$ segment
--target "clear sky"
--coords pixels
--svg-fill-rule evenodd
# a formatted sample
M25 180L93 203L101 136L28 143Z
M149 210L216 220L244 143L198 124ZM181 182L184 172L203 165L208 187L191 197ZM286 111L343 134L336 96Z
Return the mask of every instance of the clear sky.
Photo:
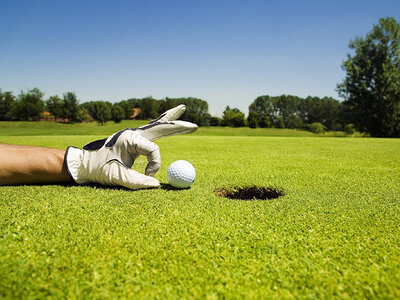
M381 17L393 16L400 22L400 0L292 1L285 0L269 1L250 0L152 1L133 1L16 0L0 2L0 88L4 91L12 91L17 94L22 90L38 87L45 92L45 98L73 90L81 101L104 100L115 102L125 99L152 96L157 99L168 97L198 97L208 102L210 113L220 115L226 106L237 107L247 113L249 104L258 96L288 94L304 97L310 95L322 97L329 96L339 99L335 89L344 76L341 65L347 54L349 41L356 36L364 36Z

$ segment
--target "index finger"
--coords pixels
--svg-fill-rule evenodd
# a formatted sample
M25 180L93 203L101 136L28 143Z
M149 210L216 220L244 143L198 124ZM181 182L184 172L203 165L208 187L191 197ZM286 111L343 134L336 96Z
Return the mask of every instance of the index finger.
M146 156L148 161L145 172L145 175L150 176L154 176L159 169L161 165L161 159L159 147L154 143L144 138L139 135L137 135L134 139L134 146L136 153Z

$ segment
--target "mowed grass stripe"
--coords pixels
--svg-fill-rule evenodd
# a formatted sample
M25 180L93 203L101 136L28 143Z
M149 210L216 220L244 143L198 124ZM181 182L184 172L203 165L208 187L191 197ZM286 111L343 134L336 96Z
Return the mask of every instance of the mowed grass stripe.
M103 135L108 136L122 129L129 128L135 128L147 124L149 120L145 121L141 120L124 120L120 123L108 122L103 125L101 125L95 122L85 123L68 124L44 121L42 122L10 122L4 121L0 122L0 136L33 136L64 135ZM254 129L247 127L236 128L222 127L201 127L192 135L217 136L304 136L319 136L304 130L287 129L265 128L258 128ZM329 135L336 134L343 135L343 133L326 133Z
M179 159L186 159L195 165L197 177L191 189L179 191L164 189L132 191L97 187L71 186L25 186L0 188L0 295L10 298L14 297L147 298L223 298L341 297L359 297L398 298L400 294L400 236L399 232L400 216L400 139L352 139L281 137L204 136L190 135L159 140L162 157L162 167L156 178L165 183L168 164ZM242 201L219 198L212 193L216 187L241 185L268 186L285 190L285 197L267 201ZM71 144L81 146L100 136L0 137L0 142L27 144L64 148ZM146 160L140 157L133 167L139 171L144 171Z

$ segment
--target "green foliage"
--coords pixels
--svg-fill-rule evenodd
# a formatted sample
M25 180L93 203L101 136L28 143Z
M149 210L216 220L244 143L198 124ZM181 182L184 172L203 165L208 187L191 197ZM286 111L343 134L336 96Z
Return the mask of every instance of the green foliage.
M208 104L206 101L196 98L188 97L190 98L168 98L160 101L160 114L165 111L178 105L182 104L186 105L186 109L185 113L181 116L181 120L192 122L198 125L202 125L201 120L209 119L211 117L208 113ZM205 122L206 123L209 121Z
M272 126L272 124L268 116L266 115L262 115L259 119L258 123L261 128L271 128Z
M351 135L355 133L356 132L356 128L355 128L354 124L347 124L344 128L344 132L349 135Z
M393 17L379 19L379 24L373 26L373 30L364 37L357 37L351 41L349 47L355 51L354 55L349 54L342 67L346 73L346 76L342 83L338 85L338 90L340 94L345 100L344 105L349 121L353 122L359 131L366 131L375 136L400 137L400 29L400 25Z
M199 121L199 125L202 126L210 126L211 119L211 115L208 113L204 113L206 114L203 114Z
M321 134L325 132L326 131L326 127L323 124L317 122L307 125L308 130L313 133L317 134Z
M219 126L221 123L221 119L217 117L211 117L210 120L210 126Z
M76 93L68 92L63 95L63 117L68 120L69 123L79 122L79 102L75 94Z
M274 102L270 96L266 95L267 96L262 96L258 97L250 104L249 109L249 114L253 112L257 114L258 118L258 122L260 127L266 127L268 126L264 126L266 118L270 121L269 117L270 118L275 116L275 111Z
M179 118L182 120L192 122L198 125L207 126L210 124L210 116L208 113L208 103L200 99L191 97L187 98L167 98L164 100L157 100L150 97L142 99L137 99L133 98L119 103L124 109L125 113L125 118L129 118L132 113L132 108L139 108L142 112L135 118L141 120L154 119L167 110L172 108L183 103L186 107L186 112Z
M302 120L300 116L296 115L295 116L291 116L288 118L287 119L287 128L303 128L304 126L303 120Z
M64 114L63 105L63 100L56 95L57 96L52 96L45 102L46 108L55 118L63 118Z
M341 123L341 106L339 102L333 98L325 97L324 98L312 97L302 98L290 95L283 95L275 97L265 96L257 97L249 107L249 113L252 112L256 113L258 117L258 122L260 127L293 128L303 128L304 124L318 122L324 124L328 129L333 130Z
M114 104L112 107L112 119L115 123L119 123L124 119L125 115L125 114L124 110L122 106L118 104Z
M129 119L133 112L133 105L129 104L131 103L126 100L124 100L117 103L115 104L119 105L123 110L123 118L121 119Z
M245 126L245 118L244 113L240 112L240 110L236 108L231 109L228 105L224 111L221 124L222 126L241 127Z
M93 101L91 102L87 102L83 104L82 105L83 108L87 110L89 114L94 120L98 122L102 125L108 121L112 119L112 104L108 102L104 101Z
M156 100L151 97L147 97L147 98L142 99L140 109L141 107L141 111L140 118L147 119L152 118L150 119L154 119L158 117L159 116L158 112L159 112L160 103Z
M5 121L14 119L13 118L12 112L13 112L15 104L15 98L12 93L13 92L2 92L0 88L0 121Z
M249 114L247 118L248 126L251 128L256 128L258 124L258 120L257 119L258 115L254 111L250 111L252 112L249 112Z
M80 106L78 106L78 121L81 122L91 122L95 121L89 113L84 107Z
M218 136L181 136L157 140L164 160L156 178L166 184L166 172L170 163L184 157L196 167L197 179L189 190L170 190L167 185L157 189L133 191L95 186L0 186L0 297L6 299L187 299L312 299L396 299L400 298L399 267L400 182L400 143L394 139L381 139ZM287 196L269 201L238 201L221 198L212 194L216 188L246 185L268 186L284 190ZM39 145L65 149L68 145L82 146L91 141L106 137L102 135L82 136L0 137L0 142ZM287 131L274 129L225 128L209 128L225 134L240 132ZM123 126L109 122L104 126L84 124L100 131ZM133 168L140 172L144 171L147 160L139 156ZM69 128L84 128L83 124L55 124Z
M334 130L338 123L343 122L340 115L341 111L341 107L340 102L332 98L327 97L321 98L308 96L306 99L300 101L299 110L299 115L302 119L304 123L310 124L316 122L322 123L324 125L330 130Z
M22 90L20 94L19 94L16 102L13 109L12 114L17 120L27 120L34 121L39 120L43 111L45 106L42 98L44 95L39 89L35 88L30 90L28 90L25 94Z

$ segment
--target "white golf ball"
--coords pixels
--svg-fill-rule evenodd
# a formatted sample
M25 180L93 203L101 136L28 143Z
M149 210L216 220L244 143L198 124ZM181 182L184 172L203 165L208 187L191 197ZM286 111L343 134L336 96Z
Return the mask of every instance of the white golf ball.
M167 178L170 185L177 188L187 188L194 182L196 175L195 169L192 164L187 161L183 160L179 160L174 162L169 166L167 173Z

